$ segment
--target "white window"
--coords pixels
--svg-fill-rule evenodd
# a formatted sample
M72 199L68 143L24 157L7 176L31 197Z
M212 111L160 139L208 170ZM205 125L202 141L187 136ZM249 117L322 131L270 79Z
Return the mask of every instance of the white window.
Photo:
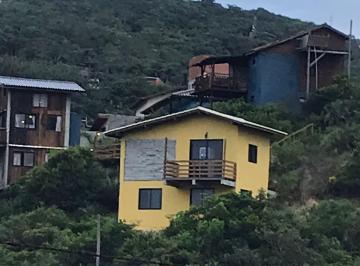
M15 114L15 127L18 128L25 128L25 114Z
M49 152L46 152L45 154L45 158L44 159L45 163L47 163L49 159Z
M33 97L33 107L47 107L48 105L48 95L46 94L34 94Z
M61 132L61 123L62 117L61 116L57 116L56 121L56 127L55 131L57 132Z
M18 166L33 167L34 165L34 159L35 157L33 152L19 152L19 151L13 153L13 164L14 166Z
M13 165L16 166L21 166L21 161L22 153L18 152L14 152L13 157Z
M47 125L47 129L52 131L61 132L62 124L62 117L60 116L54 115L50 115L48 116Z
M35 129L36 120L36 116L31 114L15 114L15 127L18 128L24 128Z
M26 152L22 155L24 156L23 165L23 166L30 167L34 166L34 153L30 152Z

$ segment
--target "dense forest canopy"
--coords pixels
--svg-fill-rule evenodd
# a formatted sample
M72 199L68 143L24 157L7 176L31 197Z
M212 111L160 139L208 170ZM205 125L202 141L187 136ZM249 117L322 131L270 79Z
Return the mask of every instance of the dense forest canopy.
M240 54L254 46L285 37L307 28L312 25L297 20L275 15L263 9L248 11L232 6L226 8L212 1L156 0L101 0L60 1L56 0L2 0L0 7L0 22L2 26L0 30L0 74L50 79L74 80L80 83L88 92L88 97L77 97L77 111L92 116L99 112L111 112L126 113L131 111L132 104L139 98L158 90L147 85L143 80L144 76L158 76L169 85L179 85L185 83L188 61L192 56L201 54L230 55ZM248 34L256 15L257 21L257 38L249 38ZM90 82L99 79L99 90L93 90Z

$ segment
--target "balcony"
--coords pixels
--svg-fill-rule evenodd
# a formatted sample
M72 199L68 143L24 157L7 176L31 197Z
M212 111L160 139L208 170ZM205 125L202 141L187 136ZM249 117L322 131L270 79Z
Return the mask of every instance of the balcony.
M247 89L247 84L243 81L234 78L227 75L219 74L215 74L213 75L201 76L196 78L195 83L195 92L201 95L218 97L223 98L241 96L246 94L248 90Z
M120 158L120 144L110 144L108 145L98 145L93 149L94 153L94 157L98 160L102 161L113 160L119 160Z
M187 161L183 160L184 161L166 161L164 169L164 177L167 184L177 187L182 186L190 186L202 184L202 185L211 184L218 184L226 186L235 187L236 175L236 163L230 161L218 160L191 160Z

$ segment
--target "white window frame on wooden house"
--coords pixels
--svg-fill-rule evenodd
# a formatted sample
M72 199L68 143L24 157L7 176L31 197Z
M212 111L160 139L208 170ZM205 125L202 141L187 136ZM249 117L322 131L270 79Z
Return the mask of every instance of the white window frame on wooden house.
M46 94L33 94L33 107L40 107L44 108L48 107L48 95Z
M15 114L15 127L18 128L22 128L35 129L36 127L36 115L32 114Z
M47 122L47 130L52 131L61 132L62 130L62 116L58 115L48 115ZM51 121L52 118L55 121ZM56 122L55 120L56 118Z

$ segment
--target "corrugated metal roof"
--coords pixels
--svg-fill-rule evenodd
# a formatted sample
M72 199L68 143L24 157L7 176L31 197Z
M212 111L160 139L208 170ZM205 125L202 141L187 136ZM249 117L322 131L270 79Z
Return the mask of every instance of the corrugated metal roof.
M195 89L186 89L188 90L184 90L173 92L172 95L176 96L189 97L193 97L197 95L194 95Z
M50 80L33 79L25 78L14 77L4 76L0 76L0 85L2 85L8 87L30 88L37 89L52 90L56 90L74 92L85 92L85 90L75 82L64 81Z
M272 42L256 47L245 53L241 55L233 56L213 56L206 58L199 62L193 65L194 66L200 66L214 64L230 63L234 61L238 61L247 57L248 56L267 49L280 45L292 40L309 34L320 29L327 29L341 36L346 39L349 39L349 36L342 32L334 28L327 24L323 24L309 29L311 30L301 32L295 35L293 35L285 39L279 40Z
M235 124L243 126L265 132L275 135L281 135L286 137L287 133L282 131L248 121L244 119L229 115L218 112L207 108L201 107L197 107L195 108L180 112L159 117L147 120L129 125L110 130L104 133L106 136L115 137L120 137L125 134L132 131L142 129L147 126L159 124L176 119L181 117L185 117L193 114L200 113L214 116L219 118L228 120Z

